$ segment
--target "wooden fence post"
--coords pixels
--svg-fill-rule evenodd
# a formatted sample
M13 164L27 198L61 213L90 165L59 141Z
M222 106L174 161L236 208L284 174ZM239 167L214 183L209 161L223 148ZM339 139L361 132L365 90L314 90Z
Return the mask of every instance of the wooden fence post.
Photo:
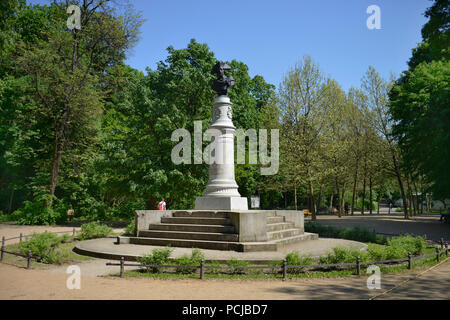
M360 276L361 274L361 269L360 260L360 256L357 256L356 262L357 270L357 275Z
M32 254L31 250L29 250L27 256L27 269L30 269L31 268L31 264Z
M285 258L283 261L283 281L287 280L287 261Z
M121 257L120 262L120 277L123 278L124 276L124 257Z
M200 279L203 280L204 278L204 260L201 260L200 265Z
M5 242L5 236L2 237L1 250L1 257L0 261L3 261L4 257L4 252L5 248L4 250Z
M411 252L408 252L408 269L411 270L412 268L412 257Z

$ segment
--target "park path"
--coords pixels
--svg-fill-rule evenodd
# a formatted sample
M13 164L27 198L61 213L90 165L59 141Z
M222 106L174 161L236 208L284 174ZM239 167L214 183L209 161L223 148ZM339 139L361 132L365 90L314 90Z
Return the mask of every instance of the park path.
M197 279L177 280L167 280L140 278L81 277L81 290L67 290L66 283L69 275L57 273L50 273L38 270L28 270L0 263L0 299L109 299L128 299L193 300L200 299L213 300L217 299L232 300L241 300L256 299L260 300L323 299L368 299L388 290L393 290L379 298L388 299L450 299L449 284L450 262L448 261L414 279L407 281L423 271L404 274L399 274L382 276L381 285L381 290L368 290L366 284L367 276L343 278L298 279L285 281L277 280L201 280ZM394 287L406 281L402 287Z
M183 280L164 280L160 279L97 277L98 274L105 274L108 268L117 273L117 268L105 267L106 260L96 259L78 263L82 268L81 290L70 290L65 286L69 275L64 272L65 266L43 270L28 270L14 266L0 263L0 299L178 299L182 300L203 299L245 300L252 299L368 299L374 297L378 299L450 299L450 264L449 260L428 271L415 271L411 273L382 275L382 290L367 290L367 274L360 277L295 279L286 281L276 280L224 280L220 279L208 280L191 279ZM72 227L35 227L13 226L0 224L0 236L4 235L8 237L16 236L21 232L28 234L34 231L41 232L45 230L54 231L71 231ZM358 222L354 218L318 217L321 221L337 219L339 226L349 226ZM430 224L436 228L441 226L433 218L431 222L423 221L416 221L420 225ZM385 220L392 221L392 217L379 217L382 226L389 227ZM400 220L397 225L407 226L415 221L406 222ZM364 221L373 224L376 218L364 219ZM392 289L393 290L381 296L377 295ZM439 235L440 229L434 234Z

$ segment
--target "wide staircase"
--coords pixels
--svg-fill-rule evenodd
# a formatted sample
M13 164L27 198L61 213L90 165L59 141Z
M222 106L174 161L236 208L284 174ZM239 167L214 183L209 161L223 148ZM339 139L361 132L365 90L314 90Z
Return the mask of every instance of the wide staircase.
M301 229L295 228L293 223L285 221L285 217L281 216L277 216L275 211L267 211L267 242L239 242L239 236L229 218L227 212L213 211L174 211L172 217L161 217L161 224L149 224L149 230L140 230L137 236L130 238L130 243L136 244L195 248L219 250L231 250L244 252L251 251L276 251L279 246L300 241L317 239L317 234L305 233Z

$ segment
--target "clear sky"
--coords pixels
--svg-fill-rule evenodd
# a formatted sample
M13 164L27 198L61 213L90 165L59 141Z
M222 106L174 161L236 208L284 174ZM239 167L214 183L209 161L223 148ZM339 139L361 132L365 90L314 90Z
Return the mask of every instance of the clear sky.
M433 2L429 0L233 0L134 0L132 2L137 10L142 12L143 17L147 20L143 26L140 41L129 55L127 63L133 67L144 71L147 66L155 70L158 61L167 59L167 48L170 44L176 48L185 48L192 37L201 43L206 43L220 60L239 60L248 65L251 77L259 73L269 82L278 85L286 71L306 54L311 56L325 74L337 80L345 90L352 86L359 86L361 78L371 64L385 77L389 77L390 71L397 75L407 68L406 62L411 55L411 51L421 40L420 30L426 19L422 14ZM366 25L366 21L370 14L366 13L367 7L374 4L381 8L381 30L369 30ZM42 0L33 2L46 3Z

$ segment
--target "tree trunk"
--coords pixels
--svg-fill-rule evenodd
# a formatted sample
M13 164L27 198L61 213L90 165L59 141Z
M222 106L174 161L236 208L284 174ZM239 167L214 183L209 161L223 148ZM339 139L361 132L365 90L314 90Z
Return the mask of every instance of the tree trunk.
M407 202L405 192L401 176L400 169L398 165L394 150L391 150L394 166L395 171L399 186L401 193L402 198L404 215L405 219L409 219L408 218Z
M352 195L351 210L351 214L353 217L354 213L355 198L356 192L357 181L358 171L358 167L356 167L355 171L353 187Z
M370 201L369 206L369 214L371 215L373 211L372 206L373 202L372 193L372 175L370 175L369 178L369 203Z
M334 190L333 188L331 194L330 198L329 209L329 213L333 213L333 200L334 194Z
M14 195L14 189L12 189L11 192L10 197L8 210L8 214L10 214L12 210L12 206Z
M366 160L365 163L364 168L363 185L362 202L361 210L361 214L364 215L365 203L365 199L366 183Z
M321 184L319 190L319 195L317 200L316 209L316 214L319 211L321 202L322 200L322 190L323 188Z
M309 179L309 199L310 211L312 215L312 220L315 221L316 219L316 215L314 205L314 199L313 188L311 179Z
M297 189L295 184L294 186L294 207L296 211L297 209Z

